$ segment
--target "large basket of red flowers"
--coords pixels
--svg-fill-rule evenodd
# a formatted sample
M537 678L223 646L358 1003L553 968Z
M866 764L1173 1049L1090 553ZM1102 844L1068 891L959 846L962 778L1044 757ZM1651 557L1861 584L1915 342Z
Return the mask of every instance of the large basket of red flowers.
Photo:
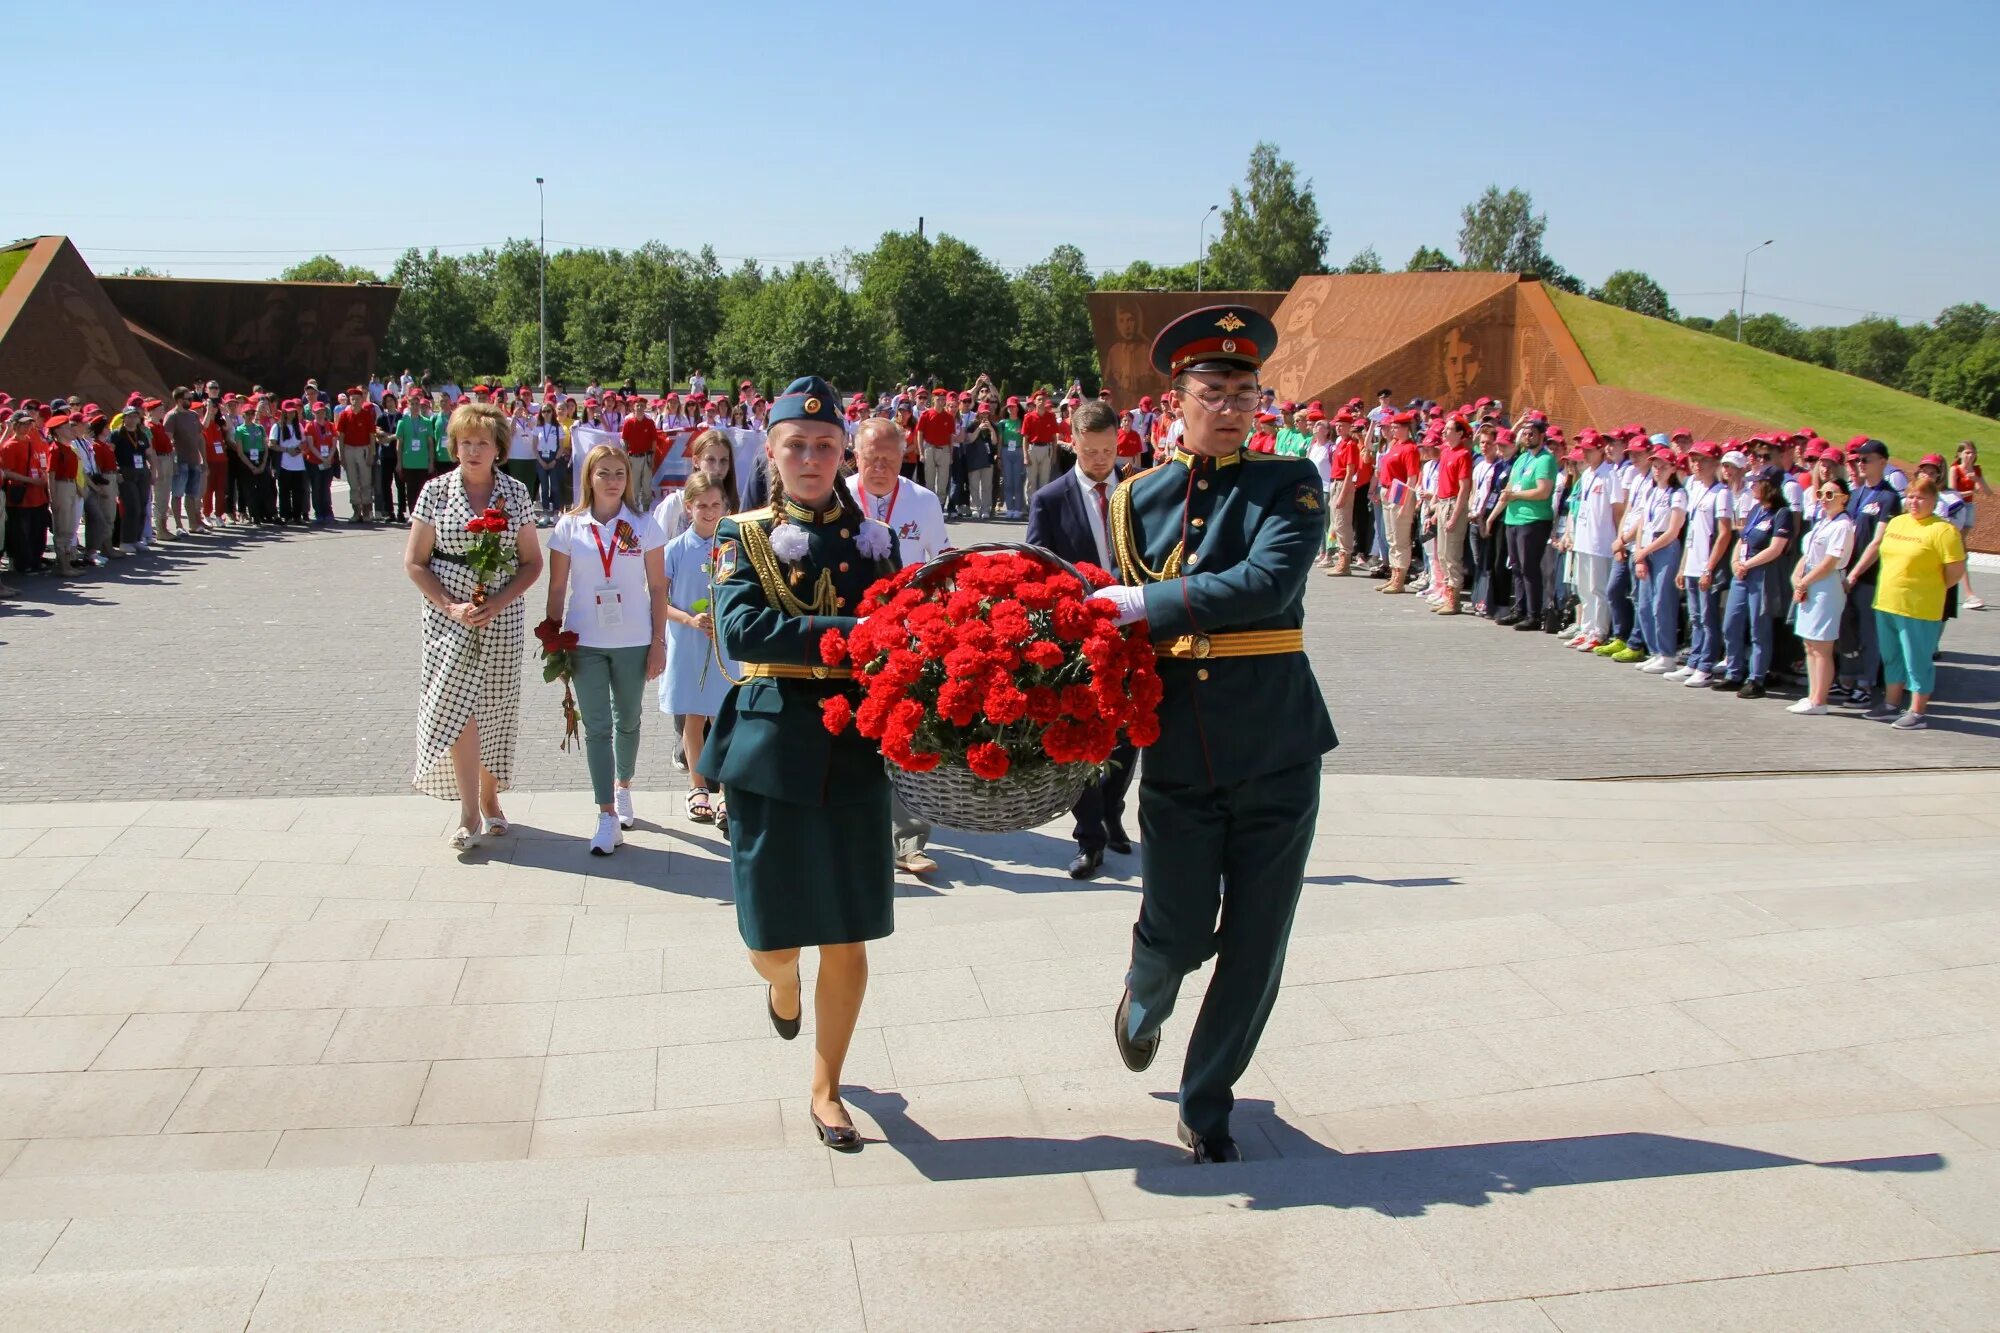
M1100 568L1070 564L1040 547L993 542L954 550L872 585L858 610L866 619L846 636L830 630L821 643L821 658L830 665L852 665L861 692L858 703L842 694L823 703L825 726L837 735L851 725L880 743L892 782L906 806L936 824L979 832L1008 832L1035 827L1071 808L1084 785L1102 772L1122 735L1141 748L1157 739L1161 689L1152 645L1140 627L1121 630L1109 605L1088 600L1091 591L1114 581Z

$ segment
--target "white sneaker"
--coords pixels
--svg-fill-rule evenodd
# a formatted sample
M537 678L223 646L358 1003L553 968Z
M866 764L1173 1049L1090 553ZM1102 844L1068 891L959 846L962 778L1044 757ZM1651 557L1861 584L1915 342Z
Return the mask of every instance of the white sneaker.
M1671 658L1655 654L1639 666L1638 670L1645 674L1664 675L1673 669L1675 664Z
M1683 683L1694 673L1690 668L1683 666L1665 673L1662 678L1666 681L1672 683Z
M1980 610L1985 609L1986 603L1975 595L1967 594L1962 603L1963 607L1968 610Z
M618 821L622 828L627 829L634 827L635 821L631 791L628 787L616 787L614 795L614 808Z
M1713 679L1711 672L1697 670L1688 675L1686 679L1682 682L1685 687L1692 688L1700 688L1707 687Z
M590 842L590 851L592 855L607 856L623 841L618 819L614 813L599 811L596 830Z
M1829 711L1826 705L1814 705L1807 699L1802 699L1787 707L1786 711L1793 714L1813 716L1825 715Z

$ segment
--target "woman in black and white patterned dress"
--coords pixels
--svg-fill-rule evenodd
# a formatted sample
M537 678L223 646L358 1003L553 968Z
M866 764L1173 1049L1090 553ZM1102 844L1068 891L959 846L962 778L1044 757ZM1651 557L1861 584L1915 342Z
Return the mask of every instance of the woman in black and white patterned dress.
M458 466L426 483L414 507L405 558L407 572L424 597L421 701L417 761L411 783L422 793L461 802L461 817L450 841L463 851L484 835L501 836L508 830L498 797L511 783L519 720L525 615L522 597L536 583L542 568L531 495L524 485L498 468L508 449L510 422L495 406L465 402L454 411L447 429L448 447ZM476 577L462 559L475 538L466 525L491 506L506 512L519 562L513 574L475 606Z

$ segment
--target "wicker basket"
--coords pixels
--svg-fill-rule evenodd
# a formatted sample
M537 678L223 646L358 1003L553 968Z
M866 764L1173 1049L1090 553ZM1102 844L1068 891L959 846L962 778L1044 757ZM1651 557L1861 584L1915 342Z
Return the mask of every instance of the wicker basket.
M1070 809L1087 784L1098 775L1098 766L1086 763L1038 765L1024 772L1012 772L999 780L985 780L959 764L944 764L927 772L912 772L885 761L892 784L903 805L934 824L972 832L1001 833L1033 829ZM922 566L911 582L927 588L960 559L975 554L1004 551L1023 555L1071 574L1088 589L1089 583L1074 565L1042 547L1022 543L979 543L943 552Z

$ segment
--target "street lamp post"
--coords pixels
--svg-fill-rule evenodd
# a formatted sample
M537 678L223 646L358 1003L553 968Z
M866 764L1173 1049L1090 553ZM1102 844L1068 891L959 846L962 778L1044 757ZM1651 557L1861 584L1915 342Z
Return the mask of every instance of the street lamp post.
M1747 295L1747 277L1749 258L1759 250L1774 244L1774 238L1765 241L1747 251L1744 257L1743 269L1737 313L1736 339L1740 344L1743 340L1743 325Z
M1207 220L1219 210L1219 204L1212 204L1204 214L1198 232L1197 287L1197 293L1203 292L1203 266L1205 259L1205 229Z
M538 188L539 214L538 319L539 377L544 385L547 381L546 354L546 235L544 178L539 176L534 179Z

